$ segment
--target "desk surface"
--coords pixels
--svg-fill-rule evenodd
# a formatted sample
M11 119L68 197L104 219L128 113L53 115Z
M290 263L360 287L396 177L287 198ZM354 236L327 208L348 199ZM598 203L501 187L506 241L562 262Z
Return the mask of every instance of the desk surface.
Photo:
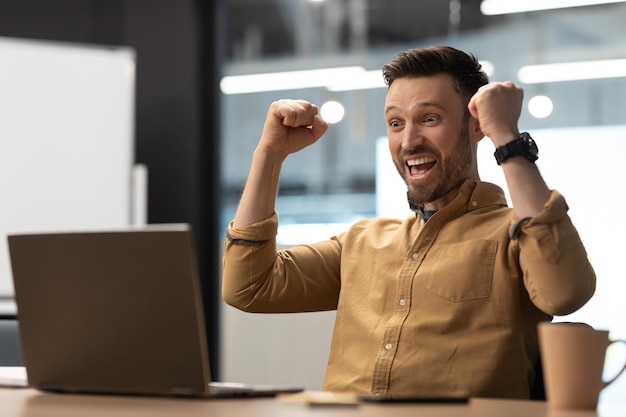
M156 417L165 416L186 417L191 416L232 417L267 416L278 417L297 416L334 417L378 417L388 415L396 417L467 417L626 417L626 404L614 405L601 404L597 411L562 411L549 409L544 402L530 401L473 399L467 404L456 405L394 404L363 404L353 407L315 407L309 408L282 403L272 398L260 399L215 400L104 396L57 394L45 394L32 389L0 389L0 414L4 417L110 417Z

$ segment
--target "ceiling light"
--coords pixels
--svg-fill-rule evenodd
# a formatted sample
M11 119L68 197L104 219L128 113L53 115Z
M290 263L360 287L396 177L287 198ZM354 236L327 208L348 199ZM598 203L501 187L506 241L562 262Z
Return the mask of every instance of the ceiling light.
M345 110L343 105L336 101L327 101L321 106L320 111L320 116L327 122L331 124L335 124L342 120L345 114Z
M546 118L552 113L553 109L553 105L552 101L548 96L542 95L538 95L531 98L528 103L528 109L530 114L536 118Z
M626 77L626 59L614 59L610 60L587 61L537 65L531 65L520 68L517 75L519 80L523 83L529 84L580 80L622 77Z
M481 11L484 15L497 15L524 12L545 10L563 8L567 8L624 2L625 0L526 0L522 1L518 0L483 0L480 7Z
M319 87L323 87L334 82L340 83L347 81L365 71L363 67L355 66L350 67L341 67L320 69L254 74L227 76L223 77L220 83L220 87L223 93L228 94L237 94L298 89Z
M382 74L382 70L373 70L367 71L362 67L356 66L342 67L293 71L224 76L219 84L223 94L239 94L302 89L307 88L326 88L333 92L369 89L386 87ZM493 74L494 66L488 61L480 61L483 69L489 77Z

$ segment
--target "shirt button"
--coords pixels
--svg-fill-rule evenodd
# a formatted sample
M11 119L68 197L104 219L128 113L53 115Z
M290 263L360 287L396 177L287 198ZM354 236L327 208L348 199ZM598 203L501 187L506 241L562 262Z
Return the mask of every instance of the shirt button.
M400 299L399 303L401 306L405 306L406 304L406 300L404 299Z
M385 349L387 350L391 350L392 348L392 344L389 343L385 345Z
M474 207L476 207L478 205L477 201L472 201L471 205Z
M419 254L418 253L414 253L410 256L413 257L411 258L415 260L419 258Z

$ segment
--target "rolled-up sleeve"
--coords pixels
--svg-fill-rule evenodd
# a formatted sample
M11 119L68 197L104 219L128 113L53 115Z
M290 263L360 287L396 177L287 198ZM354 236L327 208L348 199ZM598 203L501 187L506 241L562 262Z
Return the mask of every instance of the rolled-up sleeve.
M248 312L279 313L331 310L336 308L340 286L340 242L335 238L309 245L299 245L287 250L277 251L276 238L278 227L278 217L275 212L271 217L248 227L235 229L230 225L227 231L228 238L225 244L222 279L222 297L229 305Z
M574 312L585 304L595 292L596 278L594 270L589 262L585 248L576 229L567 213L568 207L564 197L556 191L552 191L551 196L540 213L529 220L518 225L519 229L516 240L519 246L519 260L524 278L524 283L533 303L544 312L551 315L564 315Z

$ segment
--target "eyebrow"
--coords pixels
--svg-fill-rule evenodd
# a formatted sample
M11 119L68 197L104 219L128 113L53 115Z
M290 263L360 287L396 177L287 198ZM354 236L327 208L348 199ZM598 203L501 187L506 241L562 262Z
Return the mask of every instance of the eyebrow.
M434 107L445 111L446 107L442 104L438 102L430 101L426 101L428 102L421 102L417 104L418 109L419 108L423 108ZM385 114L389 113L391 111L395 110L399 107L394 105L390 105L385 108Z

